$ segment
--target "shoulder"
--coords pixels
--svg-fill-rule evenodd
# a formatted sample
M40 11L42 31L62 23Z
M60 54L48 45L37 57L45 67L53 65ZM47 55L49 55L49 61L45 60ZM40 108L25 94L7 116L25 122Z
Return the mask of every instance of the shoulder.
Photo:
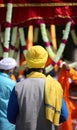
M62 89L62 87L59 81L58 81L54 78L52 76L48 75L47 78L51 83L57 87L60 87L58 88Z
M7 81L8 82L9 80L9 84L14 85L17 83L13 80L9 78Z

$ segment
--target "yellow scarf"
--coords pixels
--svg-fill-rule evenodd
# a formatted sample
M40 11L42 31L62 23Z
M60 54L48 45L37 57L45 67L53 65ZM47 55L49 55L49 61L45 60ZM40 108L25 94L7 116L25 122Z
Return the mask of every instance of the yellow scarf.
M26 77L35 78L46 78L45 83L45 106L46 104L45 109L46 115L46 119L50 121L56 125L59 125L59 121L61 109L62 103L63 91L61 86L59 82L54 79L49 75L47 77L43 74L38 72L32 72Z

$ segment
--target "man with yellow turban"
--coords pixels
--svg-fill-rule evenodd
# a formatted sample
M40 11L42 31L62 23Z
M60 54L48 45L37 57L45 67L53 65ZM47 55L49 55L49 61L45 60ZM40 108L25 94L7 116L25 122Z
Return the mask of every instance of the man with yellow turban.
M68 114L67 110L66 105L63 98L63 91L61 86L59 82L54 79L49 75L46 78L45 71L45 65L48 57L48 53L47 52L42 46L36 45L37 46L33 46L27 51L26 58L26 65L28 70L27 71L27 78L20 82L16 84L16 85L11 94L8 106L7 116L9 121L14 124L16 124L16 130L51 130L56 129L59 124L63 122L67 119Z

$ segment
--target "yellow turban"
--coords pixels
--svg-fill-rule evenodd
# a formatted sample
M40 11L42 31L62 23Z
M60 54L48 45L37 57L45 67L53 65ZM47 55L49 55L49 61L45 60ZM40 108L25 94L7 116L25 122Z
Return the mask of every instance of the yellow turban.
M34 46L32 46L27 52L26 56L27 66L30 68L44 68L48 57L48 53L47 52L42 46L38 45Z

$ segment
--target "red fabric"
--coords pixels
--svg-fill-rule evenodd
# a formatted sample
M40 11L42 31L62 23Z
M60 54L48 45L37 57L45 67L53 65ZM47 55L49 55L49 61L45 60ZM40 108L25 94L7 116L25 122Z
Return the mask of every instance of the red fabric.
M38 1L34 0L11 0L14 2L12 3L46 3L57 2L61 3L59 2L68 2L66 3L71 2L77 2L77 0L36 0ZM7 2L12 1L10 0L0 0L0 3L9 3Z
M43 17L44 20L46 24L50 24L63 25L63 24L65 25L68 20L68 17L72 17L75 22L77 23L77 12L76 10L77 6L50 6L44 5L46 6L41 6L37 7L37 5L41 3L46 4L46 3L50 5L50 4L54 4L55 2L57 3L61 3L66 2L67 4L67 0L36 0L38 1L34 0L0 0L0 24L3 26L5 26L6 16L6 4L11 1L12 1L13 5L12 23L12 26L17 26L15 25L22 26L26 26L31 24L36 25L37 18L38 19L39 19ZM73 3L73 2L77 4L77 0L68 0L68 2ZM29 6L25 5L27 4L32 4ZM21 4L21 7L18 6L18 4ZM35 6L32 5L35 3Z

